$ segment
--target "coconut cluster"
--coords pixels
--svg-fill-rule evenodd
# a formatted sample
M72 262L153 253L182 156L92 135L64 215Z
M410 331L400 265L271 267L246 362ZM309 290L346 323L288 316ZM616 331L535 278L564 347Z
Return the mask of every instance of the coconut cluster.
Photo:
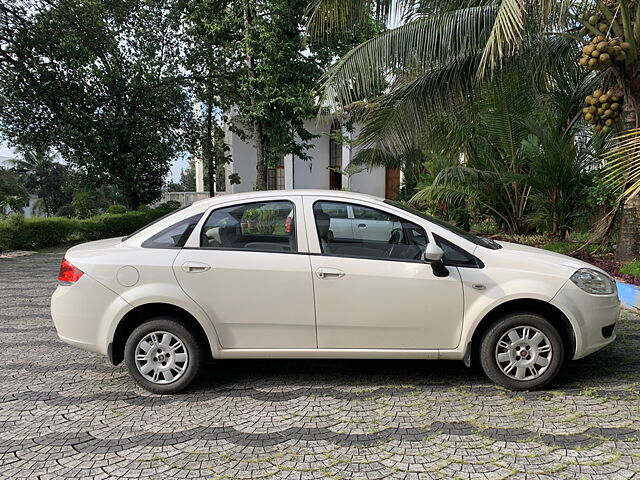
M586 27L586 23L596 28L600 33L605 34L608 32L610 27L602 15L595 13L586 13L582 18L582 22L584 26L581 28L580 33L583 36L592 34L592 30Z
M622 99L619 93L611 89L606 92L598 89L584 99L586 105L582 110L585 120L589 123L594 125L594 129L598 132L606 133L610 131L616 120L619 118L622 111Z
M590 43L584 46L582 50L582 56L579 61L580 65L590 70L602 70L611 66L614 61L621 62L626 59L626 53L631 47L630 43L621 41L618 37L606 39L602 34L593 38Z

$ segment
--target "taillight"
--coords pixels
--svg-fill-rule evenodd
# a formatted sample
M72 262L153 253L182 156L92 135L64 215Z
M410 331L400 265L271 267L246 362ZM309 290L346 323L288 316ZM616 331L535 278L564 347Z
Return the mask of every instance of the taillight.
M58 281L67 284L74 283L78 281L82 276L84 272L83 272L69 262L64 257L61 263L58 277Z

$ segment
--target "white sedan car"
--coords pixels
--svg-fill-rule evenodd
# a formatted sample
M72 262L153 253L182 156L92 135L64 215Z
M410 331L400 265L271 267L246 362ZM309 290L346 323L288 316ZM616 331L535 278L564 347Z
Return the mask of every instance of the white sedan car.
M228 195L201 201L175 212L129 236L87 243L69 249L62 261L58 286L52 297L52 316L60 338L69 344L107 356L116 365L124 361L134 381L151 392L168 393L184 390L194 379L208 356L217 359L246 358L365 358L454 359L479 363L492 380L512 390L539 388L553 379L566 359L578 359L604 347L615 339L614 327L621 310L614 279L601 270L573 258L530 247L480 238L389 200L349 192L295 190Z

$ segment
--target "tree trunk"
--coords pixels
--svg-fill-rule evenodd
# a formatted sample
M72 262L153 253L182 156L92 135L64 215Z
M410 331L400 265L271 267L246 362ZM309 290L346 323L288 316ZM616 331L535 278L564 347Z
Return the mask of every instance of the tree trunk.
M207 102L206 135L206 146L205 144L207 166L208 170L208 175L209 193L210 197L215 197L215 165L214 156L213 133L213 107L211 95L210 95Z
M140 205L140 199L138 194L136 190L135 191L135 186L132 188L125 186L123 190L123 194L125 198L126 207L130 211L137 210Z
M552 219L552 235L555 239L559 236L557 216L557 187L552 187L552 202L553 206Z
M625 200L621 209L617 239L616 260L621 261L629 261L640 258L640 194ZM637 85L634 85L625 92L623 112L624 116L624 130L636 129L638 125L638 106L640 106L640 88L632 88Z
M267 144L265 135L263 122L258 119L254 119L252 123L253 135L256 151L256 175L255 190L267 190ZM250 45L251 27L253 20L249 4L249 0L243 0L243 7L244 19L245 61L247 68L247 76L253 89L253 84L252 80L256 79L255 62ZM257 103L255 95L252 93L250 97L250 104L254 114L257 109Z

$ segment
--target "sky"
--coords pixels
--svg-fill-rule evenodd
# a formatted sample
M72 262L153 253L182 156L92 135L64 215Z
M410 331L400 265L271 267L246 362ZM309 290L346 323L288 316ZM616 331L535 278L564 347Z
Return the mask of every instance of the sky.
M0 156L12 156L13 154L12 150L2 143L0 143Z

